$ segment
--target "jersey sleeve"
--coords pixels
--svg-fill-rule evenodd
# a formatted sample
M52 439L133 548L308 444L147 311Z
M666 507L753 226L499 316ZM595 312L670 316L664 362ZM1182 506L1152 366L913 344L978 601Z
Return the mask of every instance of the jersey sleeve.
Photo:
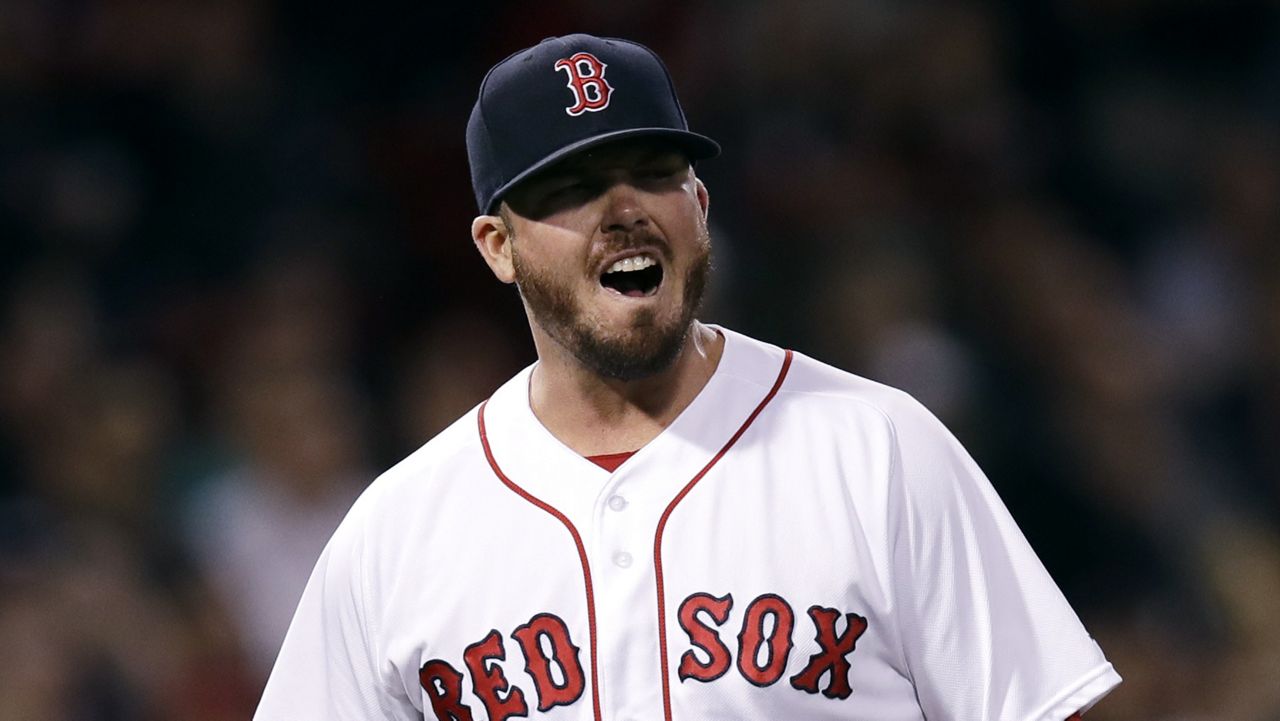
M413 708L403 690L397 693L395 676L381 668L373 641L376 637L376 619L368 604L364 531L364 517L371 495L367 491L346 517L325 548L310 576L253 720L258 721L364 721L368 719L421 719L422 715Z
M904 655L924 715L932 721L984 719L1004 721L1060 721L1093 705L1121 681L1047 572L983 473L955 438L931 414L912 402L909 414L893 419L895 446L891 475L894 525L891 565Z

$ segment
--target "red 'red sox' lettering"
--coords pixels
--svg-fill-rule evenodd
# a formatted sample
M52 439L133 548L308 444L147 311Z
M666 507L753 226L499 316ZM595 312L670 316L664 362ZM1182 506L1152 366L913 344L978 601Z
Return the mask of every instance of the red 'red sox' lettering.
M504 721L512 716L527 717L528 710L522 689L514 688L504 699L500 695L508 689L509 683L499 665L487 665L488 660L505 660L505 651L503 647L501 634L496 630L492 630L485 638L467 648L464 653L464 662L471 675L475 693L481 700L491 721Z
M526 624L516 629L512 634L519 642L526 658L526 670L534 681L539 700L538 711L546 711L558 705L570 705L581 696L585 688L585 676L579 658L580 649L572 643L566 624L559 617L545 613L536 615ZM550 668L552 661L559 666L563 682L557 685L552 677ZM544 637L550 641L552 652L551 656L544 655L540 641Z
M856 614L845 614L846 624L845 631L837 637L834 626L841 613L833 609L814 605L808 610L817 630L816 639L820 646L820 652L812 655L806 667L790 680L793 687L814 694L818 693L818 681L824 673L831 672L827 687L821 692L829 698L847 698L852 692L849 680L850 664L847 658L855 649L857 640L867 629L867 619Z
M745 613L740 633L737 666L743 677L754 685L767 687L778 681L784 670L792 644L794 614L786 600L774 594L765 594L752 601ZM828 698L845 699L852 695L850 655L855 651L857 641L869 627L864 617L852 613L844 614L845 624L843 632L837 633L836 626L842 614L837 610L815 605L808 610L820 651L812 655L804 669L789 680L792 687L813 694L821 693ZM678 610L679 621L694 647L709 658L705 663L700 660L697 652L691 649L682 654L678 670L679 680L713 681L721 677L732 663L729 649L723 642L717 629L726 623L734 601L730 593L718 598L708 593L695 593L684 599ZM827 675L827 686L819 690L819 681ZM766 632L766 622L772 619L772 629ZM715 628L704 622L703 615L714 623ZM763 652L765 656L763 663L759 659Z
M539 613L510 633L525 658L525 670L533 685L539 713L574 704L584 695L587 685L580 647L573 643L566 621L551 613ZM773 686L784 674L793 645L796 616L787 600L775 594L762 594L745 607L738 636L736 668L745 680L761 688ZM814 604L808 610L819 649L800 672L789 679L792 688L833 699L845 699L852 695L850 656L869 625L865 617ZM681 654L677 671L680 681L715 682L735 666L732 649L722 640L720 630L728 621L735 602L731 593L719 597L702 591L686 597L678 607L678 620L692 647ZM529 717L530 710L525 691L511 683L499 662L506 661L507 650L502 634L495 629L464 649L463 664L470 677L472 691L491 721ZM463 702L464 674L442 659L432 659L421 666L419 678L436 721L475 721L470 706ZM843 630L836 630L843 616Z
M793 645L791 635L794 624L794 613L785 600L774 594L764 594L753 601L747 608L743 626L738 638L739 644L738 667L745 679L757 686L770 686L778 680L785 669L788 656ZM765 622L767 617L773 617L773 628L766 639L765 635ZM768 645L765 661L761 665L757 662L762 646Z
M567 626L563 620L551 614L541 612L513 631L512 635L519 644L526 658L526 670L533 681L538 700L538 711L546 711L558 705L570 705L581 697L585 688L585 676L578 656L580 649L572 643ZM523 689L510 684L499 665L488 662L506 660L502 634L492 629L484 638L464 650L464 663L470 674L474 692L484 706L489 719L499 721L514 717L528 717L528 709ZM474 721L471 709L461 701L463 675L448 662L433 658L420 668L419 679L437 721ZM562 683L556 684L551 672L552 663L558 667ZM545 637L551 650L549 655L543 651L541 642Z
M474 721L469 707L461 703L461 683L464 676L446 662L437 658L427 662L421 667L419 676L421 685L426 692L433 712L439 721Z
M689 636L691 642L710 658L705 664L698 660L693 650L686 651L682 656L678 671L681 681L691 678L703 682L708 682L719 678L729 669L731 662L730 651L714 630L701 623L697 615L704 612L719 626L724 624L732 607L732 598L730 594L717 598L705 593L696 593L681 602L678 613L680 625Z

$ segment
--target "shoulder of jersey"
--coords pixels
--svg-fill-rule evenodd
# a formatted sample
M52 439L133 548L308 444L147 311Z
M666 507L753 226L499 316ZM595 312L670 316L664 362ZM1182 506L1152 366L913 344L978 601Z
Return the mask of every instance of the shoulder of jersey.
M483 461L483 453L479 438L477 417L479 406L477 405L427 442L385 471L374 481L374 485L385 486L388 491L405 484L417 485L427 482L459 463Z
M898 430L919 429L927 434L942 427L936 418L920 403L906 392L837 368L799 352L792 351L792 360L777 395L769 404L774 411L783 406L809 417L816 413L829 415L833 430L846 424L886 424ZM717 373L725 373L760 389L768 389L776 378L785 353L782 348L715 324L733 346L732 361L723 363Z
M791 394L825 400L837 404L846 403L859 405L882 416L894 426L934 426L940 423L927 408L907 392L837 368L797 352L793 354L794 359L783 389Z
M477 429L477 406L404 458L375 478L364 491L352 510L351 516L374 516L413 504L431 494L451 478L456 478L464 468L485 463Z

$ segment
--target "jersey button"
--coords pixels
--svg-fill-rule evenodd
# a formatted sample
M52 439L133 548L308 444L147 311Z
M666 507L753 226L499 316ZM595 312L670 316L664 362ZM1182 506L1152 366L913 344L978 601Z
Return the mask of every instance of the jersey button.
M624 568L631 567L633 560L632 555L624 551L616 553L613 557L613 562L619 567Z
M608 507L614 511L622 511L627 507L628 503L626 499L619 495L613 495L607 500Z

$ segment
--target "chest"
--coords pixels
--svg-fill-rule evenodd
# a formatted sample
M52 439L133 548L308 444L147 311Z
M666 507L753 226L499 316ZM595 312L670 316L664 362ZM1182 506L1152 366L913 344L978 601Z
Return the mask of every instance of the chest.
M883 480L888 467L873 454L812 446L804 453L782 454L746 436L733 450L691 465L679 457L664 465L639 457L594 482L578 478L525 480L489 466L455 484L415 529L414 548L385 573L381 635L384 653L429 719L540 717L564 719L920 718L897 639L888 566L889 529Z

